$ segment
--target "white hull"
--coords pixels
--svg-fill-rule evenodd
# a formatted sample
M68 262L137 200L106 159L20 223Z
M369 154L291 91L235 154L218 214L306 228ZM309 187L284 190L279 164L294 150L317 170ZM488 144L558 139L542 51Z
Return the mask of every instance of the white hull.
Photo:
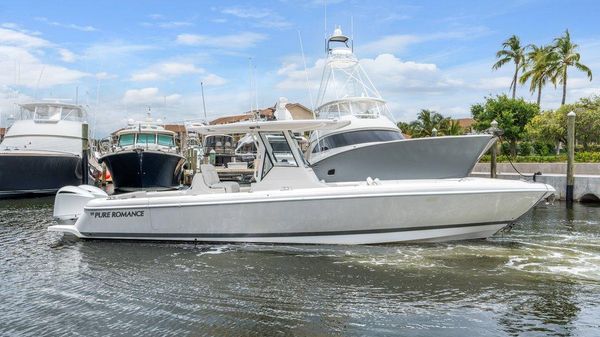
M265 191L204 195L188 195L183 192L154 192L142 192L135 198L94 199L87 203L84 213L72 224L52 226L50 230L70 233L82 238L107 239L164 240L220 242L291 243L318 244L369 244L408 241L441 241L486 238L515 221L539 201L554 191L546 185L522 182L471 178L460 180L456 179L421 181L383 182L377 185L348 184L327 188L302 189L287 191Z

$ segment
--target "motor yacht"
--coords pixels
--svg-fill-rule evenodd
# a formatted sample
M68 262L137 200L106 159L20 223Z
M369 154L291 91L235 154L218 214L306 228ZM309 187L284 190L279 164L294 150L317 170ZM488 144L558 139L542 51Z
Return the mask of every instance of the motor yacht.
M319 178L328 182L335 182L363 180L370 176L384 180L403 179L460 178L468 176L479 159L489 148L495 140L493 136L488 134L432 137L413 139L406 139L396 124L385 101L371 81L353 52L349 37L345 36L340 28L336 28L333 34L327 41L327 59L323 72L315 112L317 118L322 119L334 118L350 121L349 126L329 131L319 130L312 132L306 158Z
M129 191L149 189L151 190L172 189L179 187L185 159L179 152L176 142L176 132L166 130L160 121L153 121L149 113L145 121L130 121L127 127L114 133L115 140L110 152L103 155L98 159L98 163L105 163L111 175L115 190L120 191Z
M83 175L89 172L83 172L81 163L83 144L82 125L86 117L86 111L82 106L59 102L50 102L42 101L21 104L18 118L8 129L5 137L0 145L0 197L14 197L35 194L53 194L62 186L74 184L81 184Z
M58 224L49 227L50 231L64 232L81 238L112 239L163 240L322 244L370 244L406 241L439 241L486 238L512 223L540 201L555 193L551 186L540 183L480 178L400 180L383 180L368 178L362 181L327 183L319 179L304 158L292 133L316 130L331 130L346 126L350 121L312 120L248 122L211 126L198 126L202 134L253 134L258 144L257 164L255 170L255 182L248 187L240 187L236 182L220 182L213 165L201 165L201 173L195 174L190 190L153 192L145 191L109 196L102 190L89 185L63 187L56 195L54 211ZM282 138L287 146L281 146ZM272 143L277 142L277 151Z

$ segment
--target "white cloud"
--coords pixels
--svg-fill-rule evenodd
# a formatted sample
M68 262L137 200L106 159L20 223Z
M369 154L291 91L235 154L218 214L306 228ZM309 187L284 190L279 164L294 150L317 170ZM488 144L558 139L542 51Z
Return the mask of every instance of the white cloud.
M47 47L51 46L51 43L41 38L29 35L25 33L18 31L10 29L0 28L0 45L4 45L17 46L25 48L34 48Z
M90 25L79 25L71 23L66 24L55 21L49 20L48 18L44 17L36 17L35 20L46 23L47 24L52 26L81 31L86 32L91 32L98 31L98 29Z
M431 41L441 40L464 39L470 39L483 36L490 33L488 28L481 26L475 26L467 29L459 29L435 33L418 35L412 34L397 34L384 36L378 39L358 47L361 53L373 54L388 53L395 54L403 52L409 45Z
M162 62L154 65L142 71L135 73L131 76L131 81L152 81L175 77L183 75L194 74L200 74L205 72L204 69L196 67L193 63L175 62Z
M220 86L228 82L227 81L227 80L215 74L207 74L209 75L203 77L202 80L203 84L207 86Z
M0 46L0 85L12 85L17 84L24 87L33 88L39 87L44 88L50 87L56 85L73 83L84 77L89 76L89 74L76 70L44 63L25 48L10 46Z
M118 78L118 76L114 74L110 74L106 72L99 72L95 74L96 79L101 80L105 80Z
M69 63L71 63L75 61L76 59L76 55L72 52L66 49L62 48L61 47L58 51L60 55L62 61Z
M223 14L230 15L239 18L252 20L252 21L255 26L276 28L286 28L291 26L291 23L289 22L283 17L270 9L264 8L258 8L247 6L237 6L225 8L220 12Z
M172 104L176 103L180 101L182 97L180 94L173 94L167 95L160 93L158 88L154 87L148 87L150 88L135 89L131 89L126 91L123 96L122 101L124 104L135 105L145 105L158 104L166 102L168 104Z
M258 33L248 32L241 32L243 33L218 36L214 36L191 34L181 34L176 37L176 42L183 45L196 46L203 46L219 48L238 49L244 49L253 47L258 43L266 39L266 35Z

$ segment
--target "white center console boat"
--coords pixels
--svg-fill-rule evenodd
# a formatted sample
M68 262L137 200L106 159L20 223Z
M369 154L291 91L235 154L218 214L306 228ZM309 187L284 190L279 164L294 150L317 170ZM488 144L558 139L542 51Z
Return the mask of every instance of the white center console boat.
M315 120L249 122L212 126L196 126L204 134L216 134L251 133L256 140L258 148L255 183L245 189L234 183L221 183L211 166L202 166L203 172L195 176L190 189L181 191L148 192L144 191L108 197L102 190L86 185L65 187L57 193L54 214L59 224L49 227L50 231L66 232L81 238L106 239L166 240L325 244L369 244L404 241L436 241L486 238L513 222L540 201L554 193L552 186L539 183L477 178L449 179L391 180L386 181L371 177L363 181L339 183L326 183L320 180L305 161L292 132L343 128L349 121ZM276 151L273 143L278 142ZM285 140L285 148L280 145Z

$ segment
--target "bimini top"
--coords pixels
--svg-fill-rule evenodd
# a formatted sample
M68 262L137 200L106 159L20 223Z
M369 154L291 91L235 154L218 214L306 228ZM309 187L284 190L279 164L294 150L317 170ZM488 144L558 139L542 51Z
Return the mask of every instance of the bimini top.
M351 121L330 120L324 118L319 120L291 120L269 121L250 121L218 125L205 125L197 123L187 124L188 131L195 131L204 134L225 134L248 133L263 131L266 132L273 132L290 130L296 132L302 132L316 130L333 130L341 128L348 125Z

